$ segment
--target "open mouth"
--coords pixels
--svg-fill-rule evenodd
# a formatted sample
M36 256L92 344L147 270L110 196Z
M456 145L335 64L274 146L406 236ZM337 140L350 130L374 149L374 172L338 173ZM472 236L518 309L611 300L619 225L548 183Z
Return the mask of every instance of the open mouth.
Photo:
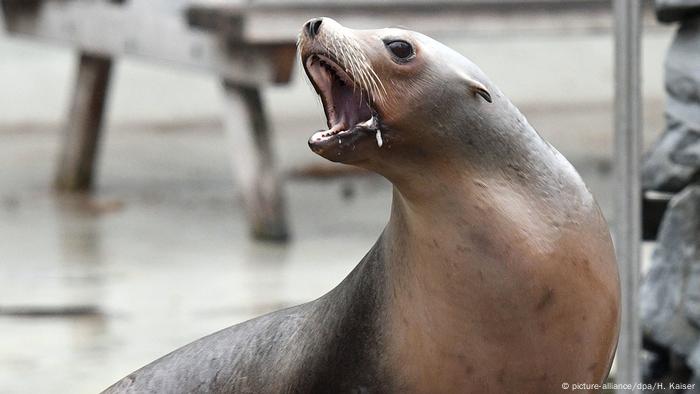
M371 105L371 98L340 65L328 57L320 54L312 54L306 60L305 64L307 73L322 101L327 120L328 130L322 130L315 133L310 139L310 143L319 144L324 144L338 139L338 144L342 143L342 138L357 137L374 134L377 140L377 146L382 147L382 139L378 116Z

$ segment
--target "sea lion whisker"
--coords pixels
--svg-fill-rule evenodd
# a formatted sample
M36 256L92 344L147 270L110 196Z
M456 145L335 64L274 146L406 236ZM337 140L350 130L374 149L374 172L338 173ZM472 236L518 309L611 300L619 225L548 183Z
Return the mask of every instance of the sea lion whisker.
M346 70L347 73L348 66L350 69L350 73L351 75L355 75L356 73L355 69L351 62L352 58L348 55L347 50L347 46L344 44L340 46L339 54L342 59L343 66ZM357 87L357 84L353 84L353 93Z
M355 42L351 40L344 40L342 54L344 63L349 65L352 71L352 74L357 78L357 82L362 91L366 89L365 84L359 69L359 65L357 62L358 53ZM353 56L349 56L351 51Z
M358 86L362 92L366 92L367 89L364 77L360 65L356 56L349 56L348 54L347 59L350 64L351 69L353 74L356 78Z
M370 85L371 83L371 88L373 99L373 100L377 100L378 96L381 97L378 86L371 73L372 69L369 67L366 68L366 73L368 74L368 78Z
M382 81L381 80L374 70L373 67L370 67L369 69L376 81L379 85L378 90L379 88L380 87L383 92L382 97L382 98L386 96L387 94L387 92Z
M362 86L369 96L371 95L372 91L369 81L369 77L366 70L366 60L361 57L358 60L358 70L361 80Z

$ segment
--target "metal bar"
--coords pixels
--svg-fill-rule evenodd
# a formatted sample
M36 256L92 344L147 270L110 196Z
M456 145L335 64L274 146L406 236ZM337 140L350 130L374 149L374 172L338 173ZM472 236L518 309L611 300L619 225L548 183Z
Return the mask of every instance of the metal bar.
M638 296L639 290L641 239L641 216L640 163L642 143L641 108L641 77L640 73L641 45L641 16L642 4L641 0L614 0L615 38L615 158L615 176L617 188L615 228L615 245L620 272L622 301L622 316L620 337L616 359L617 366L616 381L620 383L640 383L640 360L641 332L638 311Z

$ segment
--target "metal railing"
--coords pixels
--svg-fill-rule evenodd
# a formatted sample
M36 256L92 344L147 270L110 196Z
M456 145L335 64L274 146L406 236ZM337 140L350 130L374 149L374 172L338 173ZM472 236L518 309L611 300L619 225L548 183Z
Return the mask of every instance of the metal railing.
M616 358L617 367L616 378L617 383L641 383L640 365L641 331L639 319L639 295L641 239L641 205L640 158L642 146L641 99L641 75L640 71L641 49L641 20L642 0L613 0L615 27L615 134L614 162L616 185L616 224L614 234L616 252L620 273L622 300L622 312L620 336ZM632 393L640 392L633 388Z

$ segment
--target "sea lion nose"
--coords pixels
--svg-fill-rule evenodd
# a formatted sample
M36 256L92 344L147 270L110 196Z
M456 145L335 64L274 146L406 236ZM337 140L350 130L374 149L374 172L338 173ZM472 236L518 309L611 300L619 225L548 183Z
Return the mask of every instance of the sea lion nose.
M323 20L323 18L315 18L310 20L305 24L304 28L306 32L306 33L310 38L314 38L318 33L321 27Z

